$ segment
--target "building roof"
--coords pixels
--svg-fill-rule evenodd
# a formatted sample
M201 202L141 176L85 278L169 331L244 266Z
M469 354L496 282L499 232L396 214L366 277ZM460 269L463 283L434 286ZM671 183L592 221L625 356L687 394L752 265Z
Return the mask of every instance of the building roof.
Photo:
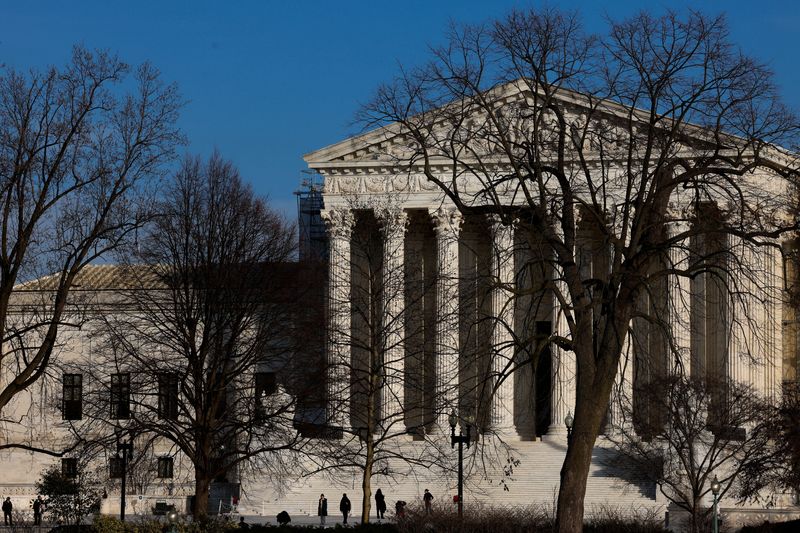
M88 291L115 290L139 288L152 290L164 287L153 268L147 265L116 265L112 264L98 265L93 264L83 267L77 276L71 290L76 291ZM15 291L53 291L57 289L61 274L55 273L20 284L15 287Z

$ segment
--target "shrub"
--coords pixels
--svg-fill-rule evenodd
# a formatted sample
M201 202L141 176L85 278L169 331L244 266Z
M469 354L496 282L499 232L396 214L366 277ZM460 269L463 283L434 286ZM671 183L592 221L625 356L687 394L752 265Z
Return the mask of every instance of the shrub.
M80 465L75 476L64 475L59 466L52 466L44 471L40 480L36 482L36 489L37 493L44 495L47 512L53 520L61 522L67 525L75 525L80 524L84 517L97 513L100 507L102 489L98 479L92 474L85 470L84 465Z
M739 533L790 533L800 531L800 520L793 520L793 521L774 523L767 522L763 524L755 526L747 526L741 529Z

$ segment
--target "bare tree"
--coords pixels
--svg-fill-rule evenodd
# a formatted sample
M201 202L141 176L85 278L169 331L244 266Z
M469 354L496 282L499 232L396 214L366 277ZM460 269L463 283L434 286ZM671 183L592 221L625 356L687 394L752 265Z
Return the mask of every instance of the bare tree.
M466 214L494 214L530 243L543 238L547 252L539 259L549 277L548 288L565 324L549 337L551 348L574 353L576 368L574 431L562 470L557 513L558 531L576 532L582 529L585 488L594 445L607 412L628 325L635 316L647 316L637 307L641 294L654 291L669 275L689 279L701 274L709 279L708 295L739 293L739 273L753 270L724 246L730 239L769 253L779 246L775 239L796 228L794 218L786 214L797 173L797 159L777 146L797 147L798 120L781 102L767 67L744 55L729 42L725 19L692 12L684 20L672 12L656 18L644 12L624 21L610 21L607 36L585 35L577 16L552 10L515 12L492 24L452 29L448 44L434 51L432 61L423 68L405 69L395 81L381 87L361 115L367 126L384 126L385 139L378 157L437 186L445 198ZM691 260L674 261L668 254L674 248L692 251ZM670 341L670 355L680 356Z
M140 201L146 185L161 176L182 138L175 125L181 102L174 85L164 85L157 70L147 63L133 69L108 52L75 48L70 63L63 68L24 73L6 68L0 77L0 338L4 347L0 357L0 412L5 418L11 400L38 381L49 365L60 331L81 325L66 319L65 310L76 279L86 265L120 246L142 222L144 210ZM19 314L11 309L20 304L27 312ZM20 443L2 443L0 448L14 447ZM38 289L46 296L37 299L33 296ZM41 283L31 281L46 275ZM43 450L34 445L26 449Z
M691 379L676 375L652 384L642 392L651 408L661 412L659 423L651 423L646 431L636 431L633 424L619 424L611 438L620 454L614 458L619 467L637 478L655 483L667 499L689 515L688 530L694 533L705 530L711 508L707 504L713 478L717 478L720 484L719 498L727 496L743 501L757 499L770 474L769 466L780 457L780 448L774 440L777 409L749 387L720 380ZM629 402L625 420L631 421L636 418Z
M205 163L188 157L157 205L157 216L120 270L120 288L113 293L114 312L99 311L95 331L96 350L88 370L95 385L89 424L108 435L112 429L136 435L142 448L150 441L166 442L188 462L194 473L196 518L207 515L211 482L236 482L249 471L281 473L289 452L303 441L294 427L295 399L304 393L293 378L292 357L298 349L294 318L303 295L297 284L297 269L288 263L295 252L295 228L274 211L243 182L234 166L215 154Z

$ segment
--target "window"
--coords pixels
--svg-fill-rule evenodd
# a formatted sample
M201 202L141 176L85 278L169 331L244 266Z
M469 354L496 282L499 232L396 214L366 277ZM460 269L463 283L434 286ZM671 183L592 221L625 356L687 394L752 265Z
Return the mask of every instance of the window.
M264 395L273 395L277 390L277 381L275 372L257 372L255 375L255 388L256 398L259 398Z
M277 383L276 374L273 372L257 372L255 375L255 413L257 418L261 418L265 416L264 407L264 397L273 394L277 391Z
M213 412L214 417L218 419L224 418L227 407L227 395L226 380L230 379L232 376L220 371L213 375L209 374L208 399L210 406L217 405Z
M160 373L158 376L158 414L159 418L164 419L173 420L177 419L178 413L178 379L176 375L172 373Z
M62 475L65 477L72 478L77 477L77 458L62 458L61 463L62 471Z
M111 374L111 419L128 419L130 416L130 373Z
M158 478L173 478L173 457L158 457Z
M62 420L82 420L82 374L64 374L62 381Z
M124 466L124 461L122 457L115 457L117 456L109 458L109 478L113 479L123 478Z

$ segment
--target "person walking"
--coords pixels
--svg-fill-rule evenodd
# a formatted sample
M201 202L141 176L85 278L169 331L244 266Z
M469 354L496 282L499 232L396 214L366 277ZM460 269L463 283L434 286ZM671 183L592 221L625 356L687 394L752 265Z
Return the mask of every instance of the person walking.
M425 489L424 492L423 498L425 510L426 515L427 514L431 514L432 508L432 503L433 497L431 493L430 493L428 489Z
M348 516L350 512L351 508L351 503L346 493L343 493L343 496L340 502L340 510L343 515L343 524L346 525L347 523Z
M5 500L2 505L2 509L4 517L4 524L7 526L13 526L13 520L12 516L13 506L9 496Z
M41 525L42 508L43 502L39 495L36 500L32 504L34 516L34 525Z
M320 518L320 525L325 527L327 514L328 513L327 508L327 500L323 494L321 494L319 499L318 506L318 515Z
M383 519L386 511L386 507L385 498L380 488L376 492L375 496L377 512L378 519Z

